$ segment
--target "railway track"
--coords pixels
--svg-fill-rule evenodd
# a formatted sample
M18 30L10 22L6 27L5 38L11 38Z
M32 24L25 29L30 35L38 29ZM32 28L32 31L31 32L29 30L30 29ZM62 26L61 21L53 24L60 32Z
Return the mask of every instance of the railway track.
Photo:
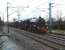
M56 34L51 34L49 33L45 35L41 35L29 32L22 30L14 28L11 28L9 29L20 34L21 35L23 35L32 39L46 46L53 48L55 50L65 50L65 36L64 35Z
M50 34L50 32L48 35L54 36L65 39L65 35L63 34L54 33Z
M55 33L53 34L54 33L49 33L45 35L47 36L46 37L42 35L41 34L42 37L40 38L44 38L51 41L63 46L65 46L65 35L61 34L63 35ZM38 34L38 36L39 36L39 35Z
M16 31L18 30L14 30L17 32L21 34L22 34L27 37L31 38L36 41L42 44L52 48L55 50L65 50L65 42L64 44L65 41L62 40L63 39L65 40L64 38L61 37L60 40L57 36L49 34L48 34L44 36L45 35L40 35L32 33L26 31L20 30ZM23 33L21 33L21 32L22 32ZM52 39L51 40L51 38L52 38Z

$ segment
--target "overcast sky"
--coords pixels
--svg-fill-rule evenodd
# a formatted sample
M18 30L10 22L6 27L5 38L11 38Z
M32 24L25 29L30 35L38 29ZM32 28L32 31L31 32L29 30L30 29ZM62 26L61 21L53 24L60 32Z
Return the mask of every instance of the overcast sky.
M16 11L16 12L9 16L9 20L12 21L13 18L17 18L16 19L18 18L17 15L18 14L17 11L18 10L20 15L20 19L24 19L29 18L41 16L46 19L48 19L48 11L49 13L48 8L49 8L48 4L50 0L4 0L0 0L0 15L2 18L3 20L3 14L6 22L6 16L7 18L6 14L7 16L6 12L7 13L6 9L7 5L7 1L10 3L9 6L10 7L23 6L22 8L19 8L19 11L17 8L9 8L9 14L10 14L15 11ZM51 0L53 2L51 3L55 3L51 6L53 6L52 9L52 17L57 18L59 17L55 17L59 15L63 17L63 19L65 19L64 15L65 17L65 0ZM29 8L26 7L29 6Z

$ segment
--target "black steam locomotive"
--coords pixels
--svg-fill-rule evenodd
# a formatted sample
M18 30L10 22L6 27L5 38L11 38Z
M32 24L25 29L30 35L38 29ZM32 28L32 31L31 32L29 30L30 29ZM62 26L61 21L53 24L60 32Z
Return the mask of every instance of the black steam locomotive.
M34 18L33 19L29 19L19 22L17 21L11 24L10 26L22 29L23 30L25 30L33 32L43 33L47 33L48 31L48 26L46 24L45 20L43 18L39 17L38 19Z

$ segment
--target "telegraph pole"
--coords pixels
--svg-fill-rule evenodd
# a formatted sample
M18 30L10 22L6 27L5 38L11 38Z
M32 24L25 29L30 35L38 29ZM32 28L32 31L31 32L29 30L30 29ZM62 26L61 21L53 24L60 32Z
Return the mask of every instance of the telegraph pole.
M4 22L4 12L3 14L3 24Z
M18 21L20 21L20 14L18 14Z
M7 31L9 34L9 21L8 10L9 7L8 6L9 3L7 1L7 27L8 31Z
M52 6L51 8L52 3L50 1L49 6L49 29L50 33L52 29L52 25L51 16L51 12L52 14L51 10Z
M18 16L17 14L18 18L18 21L20 21L20 14L18 9Z

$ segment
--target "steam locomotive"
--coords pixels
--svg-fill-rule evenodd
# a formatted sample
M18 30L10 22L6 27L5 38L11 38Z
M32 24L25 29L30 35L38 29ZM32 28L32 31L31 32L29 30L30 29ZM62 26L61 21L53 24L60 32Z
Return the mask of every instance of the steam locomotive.
M48 31L48 27L44 19L40 17L38 19L34 18L32 19L28 19L20 22L16 21L17 22L11 23L13 24L9 26L11 26L22 29L22 30L26 30L32 32L43 33L47 33Z
M30 21L31 25L31 31L39 33L47 33L48 31L48 27L44 19L40 17L39 18L35 20L35 18Z

